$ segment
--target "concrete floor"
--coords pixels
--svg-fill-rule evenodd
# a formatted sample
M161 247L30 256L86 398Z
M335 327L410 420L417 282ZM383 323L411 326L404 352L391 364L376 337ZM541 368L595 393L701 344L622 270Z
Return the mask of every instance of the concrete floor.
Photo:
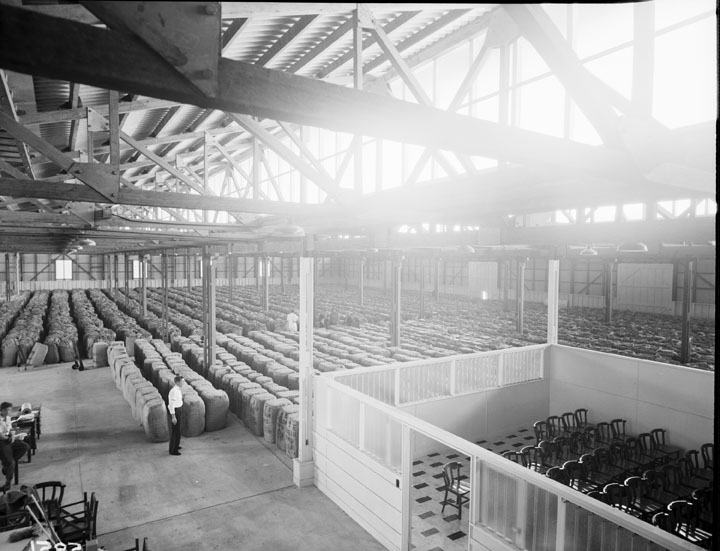
M30 464L20 461L20 484L29 484L49 480L62 480L67 486L65 502L82 499L82 491L95 492L99 500L98 523L98 542L109 551L128 549L137 538L147 537L153 551L194 551L232 549L273 551L294 550L381 550L386 549L314 487L299 489L293 485L291 463L285 454L253 435L230 413L227 428L182 441L182 457L169 456L167 443L149 443L107 368L88 369L82 372L72 370L69 364L58 364L24 372L11 368L0 369L0 398L18 405L23 402L42 403L42 432L37 453Z

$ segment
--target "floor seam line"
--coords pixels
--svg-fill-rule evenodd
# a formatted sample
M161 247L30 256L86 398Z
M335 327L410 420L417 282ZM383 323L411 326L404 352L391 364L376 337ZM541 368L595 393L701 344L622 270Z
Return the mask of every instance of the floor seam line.
M204 507L175 515L165 517L140 524L102 533L98 533L98 537L114 534L126 530L133 529L176 518L208 510L217 507L234 503L284 490L295 487L294 483L278 488L269 490L248 496Z

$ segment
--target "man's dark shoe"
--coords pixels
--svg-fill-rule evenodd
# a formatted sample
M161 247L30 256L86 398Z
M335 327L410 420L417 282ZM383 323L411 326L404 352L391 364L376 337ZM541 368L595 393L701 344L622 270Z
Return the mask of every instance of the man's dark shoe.
M170 452L170 455L178 456L182 454L179 452Z

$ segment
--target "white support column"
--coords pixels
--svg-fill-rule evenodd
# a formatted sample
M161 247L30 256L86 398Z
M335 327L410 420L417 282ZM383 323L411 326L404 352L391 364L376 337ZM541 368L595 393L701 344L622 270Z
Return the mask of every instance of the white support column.
M168 308L168 269L167 254L164 250L161 254L162 278L162 289L163 293L162 298L162 316L163 338L164 342L169 342Z
M547 332L547 344L558 344L558 338L559 301L559 260L551 258L548 262L548 299Z
M362 257L360 261L359 274L359 303L362 307L364 304L364 275L366 262L366 258Z
M396 347L400 347L401 323L401 286L402 264L402 259L397 259L392 261L392 293L391 316L390 323L391 335L391 346Z
M203 302L204 310L203 314L205 343L204 344L204 361L207 368L213 365L216 357L215 350L216 303L215 298L215 286L216 268L213 257L206 246L203 252L203 272L202 276L203 288Z
M141 301L143 316L147 316L147 290L146 286L147 274L147 260L145 255L141 253L140 257L141 277Z
M15 256L15 272L16 290L16 294L20 294L22 291L22 287L21 264L21 253L16 251Z
M314 258L308 257L301 257L299 266L300 288L300 301L299 366L300 416L299 420L298 451L298 458L293 460L293 482L299 487L314 485L314 466L312 452L313 368L313 321L314 317L313 308L314 295L313 291L314 269Z
M401 468L402 516L402 524L401 545L400 549L403 551L410 551L411 547L412 521L411 515L412 509L412 491L413 453L415 432L408 426L403 423L402 428Z
M269 301L270 303L269 293L271 270L272 267L271 258L268 256L261 258L263 265L263 290L262 303L264 311L267 312L269 311Z

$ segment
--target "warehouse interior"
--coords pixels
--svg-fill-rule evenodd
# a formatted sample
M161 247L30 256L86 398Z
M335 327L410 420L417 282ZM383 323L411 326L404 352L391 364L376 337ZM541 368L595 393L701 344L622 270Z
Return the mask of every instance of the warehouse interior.
M8 491L52 479L65 483L66 502L80 501L84 518L95 517L95 530L82 532L82 549L367 549L685 549L712 548L715 415L717 12L709 0L632 2L619 4L387 4L252 2L87 2L0 0L0 400L33 406L32 445ZM505 455L542 442L535 423L586 408L594 442L611 446L663 428L666 445L651 437L610 485L638 477L648 488L624 505L609 500L583 463L583 484L546 477L552 462ZM168 457L164 405L175 374L186 377L191 425L184 428L182 458ZM465 503L448 499L444 466L457 459L466 485ZM654 487L652 474L688 467L677 486ZM29 540L7 541L0 509L0 550L23 549ZM589 427L573 414L566 436ZM608 442L596 429L618 418ZM84 494L97 494L96 518Z

